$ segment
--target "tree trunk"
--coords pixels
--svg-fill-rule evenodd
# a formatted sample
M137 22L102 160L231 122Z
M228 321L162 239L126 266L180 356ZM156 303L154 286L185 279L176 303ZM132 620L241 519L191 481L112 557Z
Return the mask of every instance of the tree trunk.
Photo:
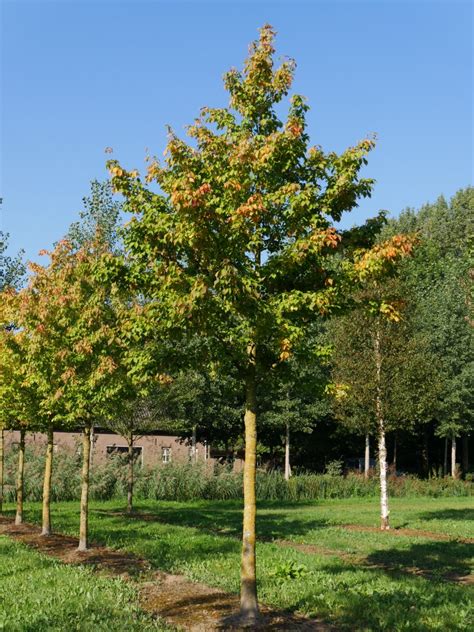
M448 475L448 439L449 438L445 437L444 442L444 456L443 471L443 475L446 476Z
M462 437L462 467L464 478L469 471L469 437L466 433Z
M380 499L381 505L381 530L387 530L390 528L389 523L388 491L387 482L387 452L386 447L385 434L382 421L382 423L379 428L378 452L380 476L380 485L381 495Z
M195 424L193 427L192 438L191 460L191 461L194 465L197 461L197 455L196 442L197 444L196 437L196 433L197 429Z
M396 432L394 436L393 453L393 460L392 462L393 466L394 474L396 474L397 466L397 434Z
M257 596L256 571L256 453L257 437L255 352L255 345L250 345L249 350L249 366L246 378L246 403L244 420L245 428L245 455L243 489L244 495L243 530L241 565L241 607L240 611L242 620L246 624L253 624L257 619L259 614Z
M3 506L4 484L4 431L3 426L0 430L0 513L4 512L3 511Z
M374 344L374 350L376 370L376 414L378 429L378 451L380 482L381 525L381 530L387 530L390 528L389 523L388 491L387 484L387 453L385 435L385 425L383 416L382 397L381 379L382 359L380 344L380 322L378 321L376 326L376 330Z
M451 448L451 475L454 480L457 477L456 464L456 438L454 434L452 435Z
M134 452L133 454L134 440L133 435L128 438L128 452L127 459L128 463L127 486L127 513L130 514L133 512L133 498L134 476Z
M369 475L370 465L370 436L368 432L365 436L365 447L364 468L364 479L368 479Z
M285 452L285 471L284 475L287 482L291 476L290 455L290 428L288 422L286 425L286 429Z
M42 521L42 527L41 536L47 536L51 535L51 516L50 512L51 496L51 485L53 462L54 436L52 427L49 427L47 434L47 444L45 464L43 487Z
M83 461L82 466L81 498L80 505L80 521L79 540L78 551L86 551L88 548L88 512L89 490L90 461L91 443L91 426L87 426L83 429L82 446L83 447L82 454Z
M24 474L25 452L25 429L20 429L20 437L18 457L18 463L16 487L16 508L15 525L20 525L23 521L23 508L24 486Z

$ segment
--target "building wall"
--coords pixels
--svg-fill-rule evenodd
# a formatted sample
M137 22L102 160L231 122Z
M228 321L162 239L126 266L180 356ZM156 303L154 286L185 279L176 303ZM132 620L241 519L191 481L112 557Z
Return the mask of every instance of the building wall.
M190 442L171 435L154 434L141 437L135 442L135 446L141 449L140 459L143 465L152 467L163 462L163 449L171 449L171 462L187 462L190 457ZM127 441L119 435L109 432L95 432L93 436L92 451L92 462L103 463L107 457L108 451L117 448L127 449ZM55 452L64 451L74 452L80 449L82 438L81 432L65 432L59 431L54 433ZM27 433L25 441L28 447L35 447L40 451L46 446L47 436L43 433ZM5 447L8 451L12 444L19 442L20 431L5 431ZM203 462L206 458L206 448L204 444L196 443L196 461Z

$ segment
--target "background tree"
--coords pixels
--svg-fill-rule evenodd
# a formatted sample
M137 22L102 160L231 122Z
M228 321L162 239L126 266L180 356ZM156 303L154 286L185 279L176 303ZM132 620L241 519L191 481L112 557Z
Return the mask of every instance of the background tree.
M122 399L120 404L114 412L111 412L111 417L106 421L107 427L121 435L126 440L128 449L127 454L127 514L133 513L133 503L135 452L134 447L137 440L145 433L157 429L157 418L155 413L153 401L150 397L146 397L136 394L133 398L130 394L128 399Z
M73 249L77 250L85 245L94 241L99 233L101 241L108 244L112 252L119 251L121 246L119 234L120 220L122 209L122 204L113 198L113 191L109 181L101 182L97 180L93 180L90 185L91 189L90 195L83 198L83 208L79 213L79 220L72 223L64 238L70 242Z
M360 298L366 303L349 315L333 319L329 327L329 336L333 343L332 366L335 416L350 429L368 434L375 434L378 439L378 458L380 478L381 517L381 529L389 529L386 432L413 427L432 418L439 393L439 374L436 367L436 361L425 341L414 335L409 310L400 300L400 282L394 279L383 288L373 284Z
M25 265L23 261L23 251L12 257L6 254L8 247L8 234L0 230L0 302L2 302L2 293L9 288L16 289L20 287L23 282L25 271ZM0 420L0 512L2 511L3 505L4 475L4 431L5 427ZM0 326L10 328L12 323L2 321ZM5 294L5 301L7 298Z
M23 259L23 250L13 257L6 254L8 247L8 233L0 232L0 292L8 287L18 289L22 284L26 272L26 268Z
M309 146L305 118L308 107L301 96L293 96L286 121L279 120L276 107L290 89L295 65L289 60L274 68L273 29L268 25L262 28L242 71L233 69L225 75L225 86L230 94L230 108L203 108L200 118L187 131L192 140L189 145L170 131L165 166L152 159L144 184L136 171L125 171L116 160L108 162L114 188L125 196L127 210L135 214L123 238L130 254L131 278L149 300L142 315L157 337L184 336L192 329L213 342L209 350L216 364L223 358L234 363L245 390L245 432L244 505L241 575L241 617L252 622L258 615L255 561L255 486L257 434L257 377L280 360L304 334L306 324L341 304L351 283L410 249L408 240L395 240L389 250L375 252L368 256L359 253L352 262L342 263L332 255L340 245L340 237L332 224L357 205L358 198L370 195L372 181L358 175L374 142L367 139L339 155ZM146 184L155 181L161 192L156 194Z
M412 260L404 262L400 270L416 307L413 316L418 331L429 343L430 349L442 368L442 392L439 398L439 407L436 414L438 436L451 438L451 475L456 476L456 438L464 435L464 452L467 456L468 444L467 438L472 429L474 421L474 334L470 322L470 306L469 297L472 292L472 280L469 273L472 265L471 237L474 233L474 187L458 191L448 203L442 196L433 204L426 205L417 212L411 209L404 211L398 219L391 220L383 233L387 237L399 232L419 232L421 243Z
M261 416L260 429L260 441L274 458L281 454L282 445L284 450L283 467L285 479L289 479L291 475L291 453L298 454L298 446L307 441L307 435L314 432L319 422L329 411L328 400L325 391L329 378L327 367L327 348L321 345L321 337L319 332L308 333L308 337L285 362L278 364L275 371L261 378L259 412Z

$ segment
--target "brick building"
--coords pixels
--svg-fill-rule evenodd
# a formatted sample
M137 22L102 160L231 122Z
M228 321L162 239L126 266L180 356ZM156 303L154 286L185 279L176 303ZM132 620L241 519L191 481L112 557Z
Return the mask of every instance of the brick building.
M185 439L157 431L143 436L136 440L134 449L138 460L143 466L152 467L161 463L176 462L185 462L193 459L193 447L191 438ZM127 442L123 437L108 430L95 429L92 436L91 455L92 462L101 463L112 453L128 451ZM54 452L64 451L73 452L80 450L82 436L80 431L75 432L55 431L54 436ZM26 433L26 447L37 447L39 451L46 446L47 438L45 433ZM208 444L196 443L196 454L195 458L196 462L210 461L210 450ZM19 442L19 431L4 431L6 451L14 444Z

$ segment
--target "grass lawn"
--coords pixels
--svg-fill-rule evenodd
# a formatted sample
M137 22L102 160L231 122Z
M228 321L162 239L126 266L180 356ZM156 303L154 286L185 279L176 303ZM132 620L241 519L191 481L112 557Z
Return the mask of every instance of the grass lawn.
M136 591L132 585L120 579L106 579L83 567L69 566L43 555L5 537L0 535L0 630L11 632L20 632L110 631L155 631L167 629L139 610Z
M431 498L393 499L391 505L392 526L418 531L404 535L374 531L348 529L344 525L378 526L378 504L376 499L329 500L295 504L261 503L258 516L259 535L266 540L258 544L259 595L262 601L273 606L323 618L341 628L353 630L470 630L474 619L473 586L453 581L461 576L466 577L471 567L474 545L461 539L474 537L474 515L473 498ZM234 592L239 590L239 573L241 506L239 502L202 501L185 503L142 501L136 503L137 516L130 518L120 514L124 505L119 501L92 503L90 525L92 538L113 547L126 549L148 559L155 567L167 571L182 573L193 579ZM60 503L53 506L53 528L64 533L78 534L78 503ZM26 520L37 521L40 517L40 506L27 505ZM307 545L304 550L278 545L272 538Z

